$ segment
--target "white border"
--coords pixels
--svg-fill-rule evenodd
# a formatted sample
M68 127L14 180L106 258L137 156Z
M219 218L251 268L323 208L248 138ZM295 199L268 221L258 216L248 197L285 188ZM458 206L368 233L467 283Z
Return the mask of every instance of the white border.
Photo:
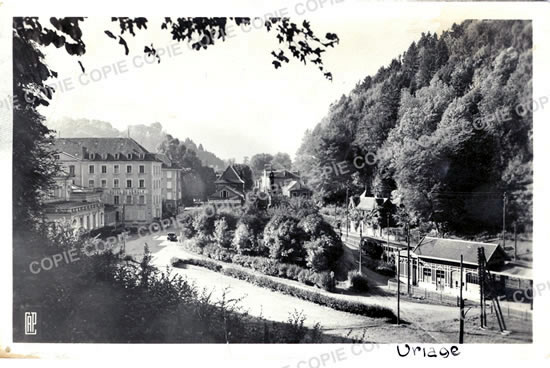
M13 353L33 353L45 358L74 358L87 359L77 364L90 364L90 358L104 360L110 363L134 364L134 361L184 365L217 365L262 366L307 368L307 364L296 367L299 361L347 346L321 345L179 345L35 344L11 344L11 277L12 268L11 256L11 126L0 126L0 168L6 178L0 181L0 192L3 196L0 226L0 233L4 241L0 255L0 347L10 346ZM84 3L76 1L5 0L0 2L0 93L11 93L11 17L15 15L84 15L88 16L137 15L155 16L174 15L198 16L263 15L284 7L291 9L295 2L286 0L268 1L262 0L198 1L192 5L184 2L157 0L148 2L99 0ZM401 17L415 17L423 13L450 14L463 14L465 18L492 19L532 19L534 34L534 69L533 96L550 96L549 69L550 8L548 3L464 3L439 2L435 3L375 2L344 0L339 4L311 14L310 18L321 17L364 17L367 22L370 17L379 18L385 16L396 21ZM435 363L462 364L464 360L482 364L517 365L519 360L546 360L550 359L549 328L550 289L545 294L535 298L534 343L522 345L464 345L460 347L461 355L453 359L431 359ZM550 268L546 264L550 258L548 242L550 238L548 222L548 176L546 170L550 146L543 139L550 136L550 108L534 113L535 149L535 174L534 235L536 259L534 263L535 282L548 282ZM400 364L424 365L431 360L420 358L398 358L394 345L384 345L374 352L336 363L328 363L325 367L378 365L386 363L387 359L398 359ZM75 364L65 362L55 364Z

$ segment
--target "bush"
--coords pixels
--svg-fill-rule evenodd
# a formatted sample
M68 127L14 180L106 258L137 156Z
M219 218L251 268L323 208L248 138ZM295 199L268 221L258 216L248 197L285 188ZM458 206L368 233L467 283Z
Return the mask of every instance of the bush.
M316 285L328 291L333 291L334 289L334 280L331 276L329 272L323 272L318 274L317 273Z
M367 256L374 260L378 260L381 259L383 252L383 248L379 243L371 241L366 241L362 246L362 248L365 252Z
M396 271L395 266L393 266L390 264L386 263L382 263L376 267L375 271L381 274L382 275L390 277L394 277L396 275Z
M302 229L298 227L298 219L285 215L274 215L266 226L264 232L264 240L265 244L269 249L269 254L271 258L284 262L295 263L303 261L305 254L303 243L305 239L305 235Z
M348 277L350 284L350 289L360 292L365 292L369 290L368 280L367 277L361 274L357 271L351 271L348 273Z
M188 239L189 239L193 238L196 234L196 230L193 225L193 221L194 219L193 215L189 213L184 213L178 220L178 222L182 228L182 232L184 237Z
M193 265L203 267L209 269L213 271L219 272L221 271L223 267L215 262L214 261L199 259L187 259L183 260L179 259L179 260L180 261L175 264L172 265L176 267L181 267L181 265Z
M215 222L216 218L210 211L206 210L202 210L194 213L192 225L196 232L197 232L197 236L209 237L213 235L215 228Z
M222 217L215 221L215 228L213 236L215 242L220 246L224 248L229 248L231 244L232 237L229 228L228 223L225 217Z

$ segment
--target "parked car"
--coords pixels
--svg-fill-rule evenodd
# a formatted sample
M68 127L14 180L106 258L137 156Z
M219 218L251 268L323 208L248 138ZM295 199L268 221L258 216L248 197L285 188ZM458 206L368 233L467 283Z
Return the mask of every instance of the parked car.
M177 236L176 234L171 232L167 234L167 238L168 240L173 242L177 242L178 238L177 240Z

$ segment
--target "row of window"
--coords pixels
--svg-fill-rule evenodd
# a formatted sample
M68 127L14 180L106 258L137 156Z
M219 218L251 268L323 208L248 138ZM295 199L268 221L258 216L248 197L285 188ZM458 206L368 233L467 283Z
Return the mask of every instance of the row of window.
M424 268L423 271L423 282L427 282L436 283L436 280L444 280L445 278L445 274L444 270L436 269L435 276L435 278L432 278L432 269L428 268ZM467 272L466 275L466 283L479 284L479 279L477 274L469 272Z
M145 180L143 179L139 179L138 184L138 188L142 189L145 188ZM120 188L120 180L118 179L113 179L113 188ZM101 179L100 182L100 187L103 188L107 188L107 179ZM127 179L126 182L126 188L132 188L133 186L133 180L131 179ZM88 187L93 188L95 187L95 180L93 179L89 179L88 183Z
M88 174L96 174L96 165L88 165ZM120 165L116 164L112 166L112 172L115 174L120 174ZM161 174L161 168L157 166L153 166L153 174L157 176ZM108 165L101 165L100 168L102 174L108 174ZM138 165L138 174L145 174L145 165ZM134 169L133 170L133 165L126 165L126 174L132 174ZM69 165L69 174L75 176L75 165Z
M120 165L113 165L113 173L115 174L119 174L120 172ZM133 171L133 165L126 165L126 173L130 175ZM90 175L95 173L95 165L89 165L88 171ZM107 165L101 165L101 173L106 175L107 171ZM145 171L145 165L139 165L139 173L144 175ZM68 167L71 173L71 168L74 175L74 166L72 165Z
M124 204L129 205L138 204L142 205L146 204L145 196L144 195L140 195L138 198L138 202L136 203L135 203L132 195L127 195ZM121 204L120 200L121 200L120 196L116 195L114 196L113 197L113 201L114 205L119 205Z

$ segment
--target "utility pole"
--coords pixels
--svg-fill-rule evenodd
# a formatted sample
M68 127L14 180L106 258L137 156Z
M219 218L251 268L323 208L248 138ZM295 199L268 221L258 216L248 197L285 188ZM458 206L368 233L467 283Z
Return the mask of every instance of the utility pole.
M515 220L513 225L514 227L514 260L517 260L517 224Z
M400 323L400 253L398 250L397 274L397 325L401 324Z
M411 269L410 260L410 225L408 221L407 223L407 293L410 297L411 293L411 289L410 274Z
M363 273L362 272L362 263L361 259L362 255L362 226L360 226L360 239L358 248L359 252L359 274Z
M348 200L349 192L349 184L346 184L346 204L345 202L346 210L346 240L348 239L349 235L349 198Z
M506 206L507 194L508 193L504 192L503 197L503 212L502 237L502 241L503 241L502 245L503 251L505 248L505 237L506 213Z
M463 255L461 255L460 266L460 293L459 306L460 310L459 327L459 344L463 344L464 332L464 317L465 319L464 310L463 289Z
M389 253L390 248L389 237L389 231L390 219L390 215L388 212L387 217L387 231L386 229L387 233L387 250Z

